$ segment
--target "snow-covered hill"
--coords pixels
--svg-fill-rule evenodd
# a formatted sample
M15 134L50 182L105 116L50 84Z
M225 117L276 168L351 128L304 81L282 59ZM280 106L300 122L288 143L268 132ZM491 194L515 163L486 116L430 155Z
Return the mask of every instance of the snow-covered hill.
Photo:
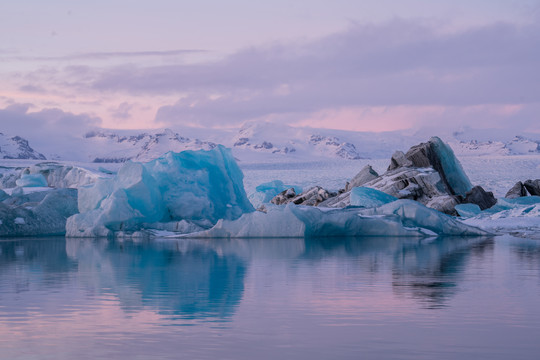
M29 144L27 140L19 136L10 136L0 133L0 158L5 159L21 159L42 160L46 159L44 155L34 150Z

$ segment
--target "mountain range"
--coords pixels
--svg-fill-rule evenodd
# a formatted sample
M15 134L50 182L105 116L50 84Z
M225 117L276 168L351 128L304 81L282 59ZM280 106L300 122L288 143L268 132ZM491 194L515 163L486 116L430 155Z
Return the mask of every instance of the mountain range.
M233 149L233 153L239 161L305 161L321 159L339 159L352 160L370 158L387 158L396 150L405 150L414 144L428 140L430 136L436 134L449 143L457 156L471 156L540 154L540 134L509 135L494 131L467 129L444 134L437 133L427 134L428 130L424 131L360 132L327 129L299 128L264 122L245 123L240 129L206 129L190 128L174 131L169 129L149 130L123 130L95 129L80 136L63 149L56 144L54 154L46 148L34 150L22 134L10 136L0 133L0 158L9 159L28 159L41 160L50 159L100 163L117 163L129 160L148 161L170 151L212 149L218 144L222 144Z

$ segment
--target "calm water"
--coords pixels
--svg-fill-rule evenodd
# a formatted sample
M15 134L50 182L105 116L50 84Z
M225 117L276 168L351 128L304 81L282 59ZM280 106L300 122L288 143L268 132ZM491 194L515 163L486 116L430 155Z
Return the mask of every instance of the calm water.
M206 240L157 241L137 243L100 240L26 239L0 241L0 359L360 359L537 359L540 353L540 242L508 237L482 239L445 238L426 241L392 238L302 240L298 239Z

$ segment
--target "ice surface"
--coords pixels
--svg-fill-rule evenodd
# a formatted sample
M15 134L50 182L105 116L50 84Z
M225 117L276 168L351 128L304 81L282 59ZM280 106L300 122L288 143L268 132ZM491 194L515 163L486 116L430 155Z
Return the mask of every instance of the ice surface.
M464 171L463 168L458 160L455 156L453 151L450 146L445 143L438 137L432 137L429 141L433 143L433 147L441 160L441 165L445 174L448 183L456 194L464 196L469 191L472 189L472 185L468 177Z
M397 200L377 208L363 209L353 207L342 209L323 209L314 207L289 205L283 206L266 206L266 212L256 212L243 215L240 219L232 221L226 220L221 220L211 229L190 235L194 237L223 237L228 238L251 237L292 237L367 236L413 236L417 237L439 235L483 236L489 233L475 227L466 225L451 217L411 200Z
M372 188L362 187L356 187L352 189L350 196L350 205L355 206L363 207L367 208L380 206L393 201L397 200L397 198L393 196L387 194L383 192Z
M147 163L128 162L122 166L115 177L108 179L100 179L93 185L81 188L78 205L80 213L70 218L67 223L67 235L83 237L107 236L116 231L138 231L144 224L157 223L166 223L183 220L200 223L206 221L210 224L214 224L220 219L236 219L246 212L250 212L254 210L245 193L242 182L243 174L228 149L219 146L209 151L186 151L179 153L168 153L162 157Z
M468 218L473 217L479 214L481 211L480 207L475 204L467 203L465 204L459 204L455 206L455 209L461 218Z
M48 186L47 181L43 175L38 173L39 174L23 174L20 178L16 180L16 185L22 187L46 187Z

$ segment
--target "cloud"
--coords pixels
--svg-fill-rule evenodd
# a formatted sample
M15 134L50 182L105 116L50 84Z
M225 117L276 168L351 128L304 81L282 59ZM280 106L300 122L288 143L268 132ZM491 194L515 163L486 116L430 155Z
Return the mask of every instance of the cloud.
M63 111L55 108L32 112L28 111L34 106L31 104L21 104L17 103L0 110L0 132L10 135L18 135L30 140L30 144L38 151L46 151L56 152L65 151L65 146L71 146L73 151L77 151L77 143L76 138L79 138L89 129L101 126L101 119L84 114L75 114Z
M106 52L91 52L71 54L60 56L13 56L13 55L1 58L0 61L25 61L34 62L38 61L49 62L66 61L89 60L108 60L118 58L136 58L159 57L164 57L195 54L208 52L206 50L200 49L174 49L176 50L153 51L128 51ZM57 36L56 32L52 32L50 36ZM0 54L4 54L1 50ZM11 53L5 52L7 54Z
M536 104L540 90L540 26L499 23L453 32L442 32L436 23L395 20L388 23L376 25L353 25L348 30L313 41L247 48L219 61L206 63L147 67L120 66L100 72L90 85L97 91L130 93L136 95L177 93L180 99L177 103L162 107L157 114L157 120L174 123L178 119L187 122L210 126L278 115L307 114L327 109L336 109L345 107L418 106L469 107L479 105Z

